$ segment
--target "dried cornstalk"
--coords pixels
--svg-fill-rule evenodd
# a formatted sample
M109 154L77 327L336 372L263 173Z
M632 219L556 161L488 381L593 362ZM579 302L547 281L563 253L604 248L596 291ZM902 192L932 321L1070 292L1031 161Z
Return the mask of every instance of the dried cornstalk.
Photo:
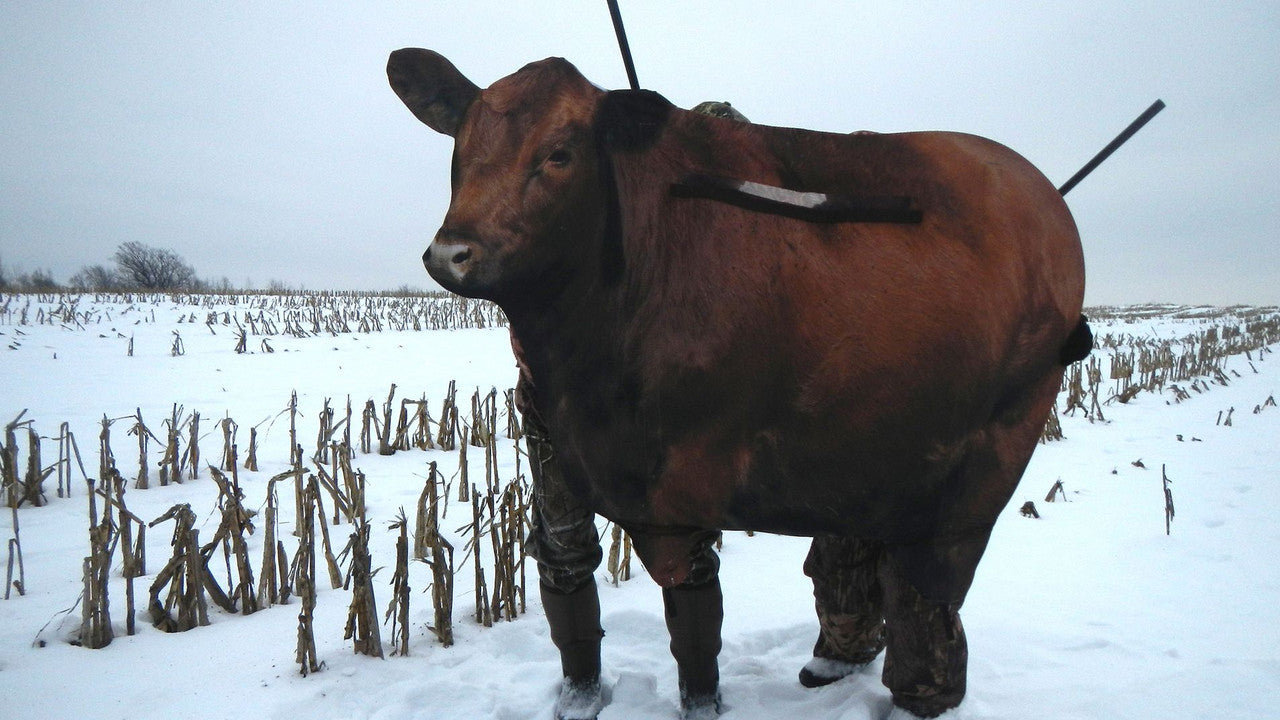
M352 515L350 500L333 479L329 472L322 465L317 465L316 470L320 484L328 492L334 503L334 524L338 524L340 516L345 518L350 522Z
M298 442L296 422L297 410L297 393L295 391L291 393L291 398L288 407L290 422L290 428L289 432L291 452L291 465L296 469L301 467L302 463L302 452L301 447ZM299 494L299 502L301 502L301 494Z
M11 590L16 589L20 595L25 595L25 575L18 529L15 518L14 536L8 540L8 557L6 577L5 596L6 601L10 598ZM16 559L19 575L17 580L12 579Z
M264 517L263 557L260 570L257 600L259 607L268 607L283 602L281 587L287 579L287 575L283 571L287 564L279 561L280 542L276 539L278 530L278 493L276 487L278 481L295 476L295 471L290 470L279 474L268 480Z
M384 456L394 454L395 448L391 436L392 431L391 427L392 421L393 401L396 385L392 383L387 399L383 407L383 416L382 431L379 437L379 454Z
M238 426L229 416L223 418L218 424L222 427L224 443L221 469L227 472L234 472L236 463L234 450L235 444L235 436ZM210 464L210 468L215 467Z
M96 490L107 504L118 511L122 522L117 527L122 553L122 574L126 581L126 627L128 635L135 635L135 608L134 579L146 575L145 537L146 523L127 509L124 498L127 483L117 472L112 475L110 482L115 490L114 495L101 487ZM138 530L137 541L132 537L135 524Z
M328 572L330 577L331 587L335 589L342 586L342 573L333 555L329 532L326 524L323 503L319 491L319 482L316 475L309 475L309 484L314 486L314 498L312 502L316 509L321 530L322 542L322 548L325 556ZM323 467L319 472L323 474Z
M515 499L517 510L512 513L512 534L514 538L517 562L519 601L519 611L522 615L526 610L526 561L528 554L525 545L525 539L530 529L529 510L529 502L525 501L527 487L522 476L518 476L514 484L516 491Z
M21 595L25 595L25 574L20 541L20 528L17 508L10 506L13 531L13 537L8 540L8 555L5 588L5 600L9 599L14 588ZM13 574L15 566L15 560L18 571L18 580L14 580Z
M161 485L167 485L171 482L180 483L182 479L182 463L186 459L180 449L180 436L183 423L182 420L183 408L175 403L172 407L171 416L165 420L167 440L163 457L160 462L160 477ZM193 430L192 444L196 443ZM189 449L186 457L190 457L191 453Z
M354 653L383 658L383 653L372 581L373 574L368 546L370 527L363 518L357 518L355 530L340 558L350 555L350 564L343 588L352 590L352 600L349 610L344 639L353 640Z
M453 645L452 615L453 609L453 546L439 533L439 478L436 463L432 462L429 467L428 478L418 504L418 523L415 533L415 558L426 560L432 568L433 581L431 586L434 621L431 629L445 647ZM426 556L430 550L430 559Z
M295 536L301 536L301 520L304 516L304 512L303 501L305 496L303 475L302 468L297 465L293 465L295 485L295 521L292 533Z
M345 417L342 422L343 432L343 439L342 443L350 453L351 446L352 407L350 395L347 396Z
M432 590L433 612L433 625L431 629L444 647L450 647L453 643L453 601L454 579L453 548L441 535L437 535L432 546L432 557L431 564L433 576Z
M1063 431L1055 402L1051 408L1049 416L1043 429L1039 441L1043 444L1053 441L1062 440L1064 437Z
M258 471L257 452L257 427L250 427L250 442L244 467L246 469L254 472Z
M455 449L458 426L458 416L456 402L456 382L451 379L443 403L436 442L439 448L447 451Z
M487 447L488 441L489 429L486 422L487 416L486 408L482 402L478 388L473 394L471 401L471 444L477 447Z
M373 400L368 400L362 412L361 447L361 452L367 454L372 453L372 436L373 430L372 426L376 421L376 407Z
M429 465L428 477L420 494L416 508L413 557L418 560L427 560L431 538L438 534L436 500L438 496L436 463L432 461Z
M198 472L200 456L198 445L200 413L193 411L191 417L189 424L189 436L187 452L187 462L191 475L191 479L196 479L198 476Z
M93 481L89 480L89 496L91 525L89 531L90 555L83 560L83 571L82 622L79 644L92 649L103 648L114 639L110 615L108 589L110 562L118 538L110 504L105 509L100 523L98 519Z
M319 426L316 444L316 452L314 456L315 461L321 463L328 462L329 445L334 414L330 404L330 399L325 397L323 407L319 416Z
M297 643L295 661L299 664L302 677L323 669L323 663L318 662L314 634L314 611L316 603L315 568L315 545L314 522L318 489L313 477L309 482L297 481L298 505L301 509L296 522L299 544L290 572L293 586L302 603L298 620Z
M518 602L518 597L523 595L523 579L517 580L517 572L522 566L521 562L523 553L522 543L521 520L524 516L519 483L513 480L504 491L495 514L494 509L494 494L488 494L487 501L491 514L490 535L494 556L494 586L491 607L495 619L513 620L523 611L524 601ZM496 438L491 436L491 441L496 443Z
M1086 413L1086 418L1092 421L1100 421L1105 422L1105 418L1102 412L1099 400L1100 396L1100 388L1102 381L1102 374L1100 362L1096 356L1090 358L1087 370L1089 381L1091 400L1091 404Z
M630 537L615 523L611 532L611 541L607 564L607 569L610 574L613 585L617 586L620 581L628 581L631 577L630 561L632 549Z
M340 460L340 469L347 494L350 500L352 520L364 516L365 512L365 475L359 470L352 470L349 457L343 456Z
M21 485L18 474L18 450L16 436L16 428L30 423L22 423L21 419L28 411L24 409L15 419L5 426L5 441L0 460L0 484L4 488L7 505L12 508L20 505L22 500Z
M147 457L148 439L155 437L144 424L140 408L136 408L136 422L127 434L137 436L138 440L139 457L138 462L139 469L135 483L135 489L149 489L149 474Z
M1081 363L1074 363L1068 369L1063 381L1067 395L1065 408L1062 414L1070 416L1074 414L1075 410L1079 409L1088 413L1088 408L1085 403L1086 394L1083 385L1083 373Z
M392 587L392 598L388 605L384 620L391 620L392 644L392 655L408 656L410 587L408 581L408 541L407 532L408 522L402 507L398 520L390 525L391 530L399 530L396 547L396 564L391 583Z
M396 426L396 430L391 444L394 450L408 450L411 446L409 440L409 416L406 403L412 402L402 398Z
M414 446L422 450L436 449L430 428L431 418L427 399L424 393L422 399L416 402L416 430L412 441Z
M1174 507L1170 485L1171 481L1166 472L1166 466L1162 463L1162 478L1163 492L1165 500L1165 513L1166 535L1170 535L1171 531L1171 522L1175 515Z
M1049 503L1055 502L1057 496L1061 496L1064 503L1067 500L1063 483L1061 479L1058 479L1051 488L1044 500L1044 502Z
M506 433L507 438L518 441L521 437L521 432L519 419L515 404L515 393L514 389L508 389L504 391L504 395L507 419Z
M496 443L490 434L489 439L483 447L484 452L486 489L487 495L492 496L495 492L498 484L496 454Z
M481 563L480 540L483 527L480 505L480 497L477 489L473 487L471 491L471 498L473 514L473 520L471 525L472 537L470 544L474 562L475 598L475 618L477 623L487 627L492 627L492 611L489 601L485 573Z
M289 570L289 562L283 541L277 540L276 547L276 562L279 578L279 604L287 604L289 597L292 593L292 589Z
M458 502L469 502L470 498L469 494L471 486L469 481L468 460L467 462L468 430L465 426L462 430L462 442L458 445L459 457L459 491Z
M47 504L43 488L43 483L54 470L54 465L43 469L41 457L41 436L29 425L28 432L29 447L27 469L23 483L21 502L25 502L37 507Z
M228 565L228 585L231 589L228 596L231 600L230 612L238 611L246 615L256 612L258 606L253 576L244 534L253 532L252 513L242 505L243 496L234 471L236 451L234 444L230 452L232 475L230 479L217 468L211 465L209 469L219 487L223 519L212 540L201 549L201 554L207 557L218 544L222 544L224 557ZM237 582L230 577L230 560L233 556L236 560Z
M63 422L60 428L58 439L59 447L59 459L57 465L58 483L57 494L58 498L70 498L70 484L71 470L70 463L72 452L72 438L68 422Z

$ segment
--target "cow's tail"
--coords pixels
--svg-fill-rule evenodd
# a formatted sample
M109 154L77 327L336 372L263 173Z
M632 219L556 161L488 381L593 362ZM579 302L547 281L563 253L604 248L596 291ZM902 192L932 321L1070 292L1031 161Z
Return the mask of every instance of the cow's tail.
M1059 359L1064 366L1083 359L1089 355L1093 348L1093 335L1086 318L1082 313L1077 324L1060 350Z

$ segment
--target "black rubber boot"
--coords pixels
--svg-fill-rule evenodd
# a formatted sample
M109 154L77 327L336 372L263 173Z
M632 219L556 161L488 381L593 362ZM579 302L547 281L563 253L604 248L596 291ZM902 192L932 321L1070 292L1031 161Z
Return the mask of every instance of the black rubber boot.
M718 687L719 678L717 657L721 649L721 630L723 618L722 595L718 577L703 584L692 586L680 586L663 590L666 620L671 639L670 649L677 663L683 720L708 720L717 716L722 709Z
M550 630L551 639L560 652L563 676L561 691L554 710L556 720L594 720L602 709L604 704L600 681L602 630L600 624L600 607L596 584L593 578L571 593L563 593L544 584L540 585L542 602Z

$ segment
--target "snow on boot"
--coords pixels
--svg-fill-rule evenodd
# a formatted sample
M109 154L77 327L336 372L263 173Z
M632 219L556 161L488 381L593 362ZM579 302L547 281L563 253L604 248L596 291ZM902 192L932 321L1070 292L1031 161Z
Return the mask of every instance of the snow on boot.
M717 578L700 585L663 589L666 620L671 639L671 652L677 663L683 720L710 720L719 714L721 706L718 684L719 678L717 657L721 648L721 628L723 620L722 596L720 584Z
M596 584L593 577L574 591L567 593L561 592L545 584L541 585L541 596L550 631L551 639L560 652L562 669L564 678L555 709L556 720L594 720L604 705L600 682L600 651L603 632L600 626L600 607Z
M715 720L722 711L721 699L718 692L712 695L695 696L687 694L682 687L681 694L681 720Z
M566 677L562 682L560 693L555 705L554 712L554 720L595 720L604 707L604 698L599 680L580 682L576 682Z
M885 720L928 720L921 716L917 715L906 709L895 705L885 717ZM960 708L952 708L938 715L932 716L931 720L959 720L962 716Z
M865 667L866 663L855 663L815 656L799 671L799 681L805 688L816 688L831 684Z

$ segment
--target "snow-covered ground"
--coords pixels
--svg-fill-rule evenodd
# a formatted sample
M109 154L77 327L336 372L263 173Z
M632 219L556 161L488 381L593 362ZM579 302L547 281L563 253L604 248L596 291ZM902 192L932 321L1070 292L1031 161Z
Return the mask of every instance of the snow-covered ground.
M1140 393L1131 403L1106 405L1106 423L1063 416L1065 440L1041 446L996 531L963 613L970 644L969 695L955 718L984 718L1275 718L1280 713L1280 568L1274 557L1280 542L1280 407L1258 407L1280 389L1280 357L1256 355L1229 359L1230 381L1175 403L1171 394ZM531 567L528 615L484 629L467 616L473 602L468 571L458 572L454 647L442 648L430 634L429 567L412 563L411 647L407 658L357 656L342 635L351 594L321 580L314 628L323 671L301 678L295 660L298 602L242 616L211 609L211 625L175 635L157 631L139 614L137 635L125 636L123 586L117 559L111 598L116 640L94 651L66 643L78 631L82 559L88 552L86 494L77 470L71 499L58 499L47 481L48 505L18 510L27 594L0 601L0 718L174 718L549 718L560 669L541 614ZM474 389L510 388L515 373L505 330L394 331L273 337L269 354L250 336L247 354L236 354L230 327L176 322L192 309L162 302L142 307L105 307L83 326L1 324L0 424L24 410L42 436L51 437L68 421L93 475L100 420L141 413L157 434L175 403L200 412L207 432L227 414L239 423L242 449L250 426L260 426L259 471L239 474L250 506L262 505L267 479L288 466L287 420L280 416L293 390L298 392L303 442L315 436L317 415L326 397L337 407L383 401L394 382L398 398L428 396L435 416L449 380L456 380L463 403ZM806 539L733 534L725 537L722 570L726 609L721 667L726 720L796 717L879 720L891 706L875 665L825 689L805 690L794 680L816 637L811 590L801 571ZM602 581L605 677L613 697L601 720L674 718L679 703L657 587L642 574L616 588ZM358 455L354 463L367 475L373 551L380 616L389 598L394 535L387 527L402 506L412 512L431 460L452 476L457 453L409 451L390 456ZM197 480L155 488L159 448L151 446L152 489L127 492L130 510L149 521L179 502L190 502L206 539L216 526L216 487L206 471ZM1168 337L1203 328L1202 322L1161 316L1114 326L1113 332ZM112 446L122 474L136 474L137 443L122 420L112 428ZM155 573L170 554L168 523L148 533L148 572ZM1177 513L1166 536L1162 466L1170 479ZM292 500L282 491L281 534L292 543ZM503 447L499 471L504 480L515 475L515 449ZM205 459L216 462L219 430L201 444ZM0 511L0 542L13 536L12 515ZM1056 480L1063 481L1066 502L1043 501ZM468 521L459 506L441 525L452 530ZM249 539L256 570L261 553L261 531ZM1022 517L1019 506L1034 500L1040 519ZM186 354L170 355L175 329L181 334ZM56 444L45 440L45 465L56 459ZM1217 422L1226 409L1235 408L1230 427ZM154 576L136 581L142 599Z

